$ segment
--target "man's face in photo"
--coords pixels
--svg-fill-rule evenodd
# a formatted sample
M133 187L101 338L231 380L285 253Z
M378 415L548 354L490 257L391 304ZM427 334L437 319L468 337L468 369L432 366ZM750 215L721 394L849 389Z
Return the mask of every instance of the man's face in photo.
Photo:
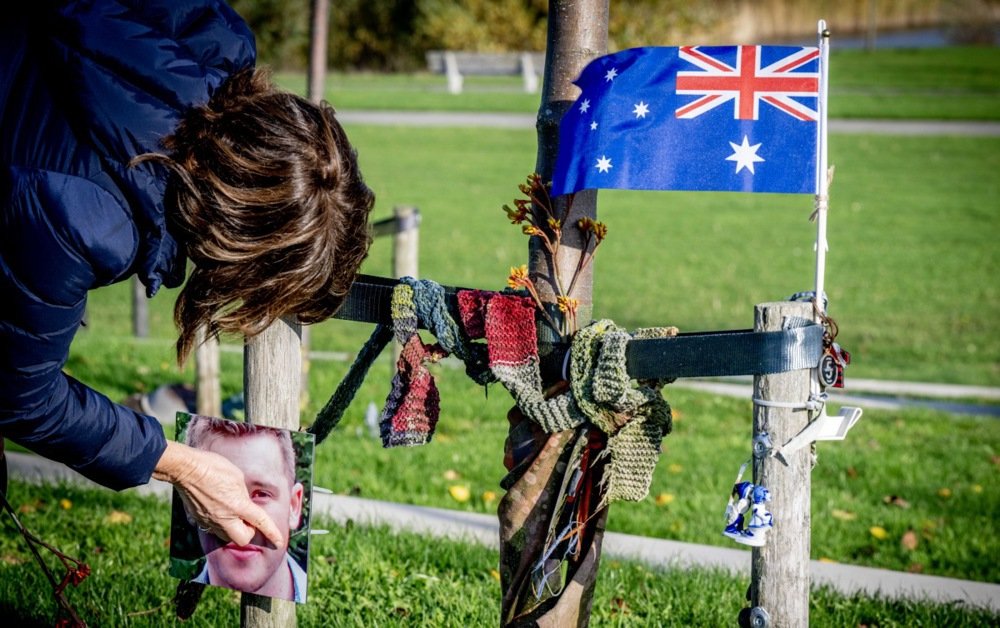
M206 555L210 583L229 588L284 599L293 599L291 574L285 563L286 549L291 530L297 528L300 522L304 487L296 481L283 457L277 438L265 432L236 436L213 434L200 448L217 453L228 459L244 472L248 492L254 502L268 513L285 538L285 547L276 548L258 531L248 546L240 547L231 542L227 544L211 533L199 531L199 538Z

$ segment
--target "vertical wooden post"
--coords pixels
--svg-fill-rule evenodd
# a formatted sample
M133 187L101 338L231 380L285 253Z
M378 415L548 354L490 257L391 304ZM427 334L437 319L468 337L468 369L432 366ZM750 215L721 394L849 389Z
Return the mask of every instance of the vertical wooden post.
M408 276L416 278L419 276L419 233L420 213L418 208L410 206L396 206L393 210L394 225L393 236L393 250L392 254L393 276L397 278ZM393 343L393 355L392 368L395 369L395 365L398 361L402 348L399 343Z
M418 277L419 267L419 231L420 213L418 208L410 206L396 206L393 210L395 222L395 230L393 238L393 251L392 255L393 273L396 278L405 276Z
M329 0L310 0L311 14L310 47L309 68L307 79L307 96L310 101L317 103L324 99L327 62L329 11Z
M812 454L810 448L803 448L787 456L788 467L770 456L757 463L758 472L753 482L768 489L772 495L768 508L775 518L773 527L767 534L766 546L752 550L751 589L751 625L772 628L795 628L809 625L809 605L810 511ZM754 405L753 436L766 432L773 446L780 447L808 424L808 411ZM810 393L810 369L804 369L770 375L754 376L754 398L777 402L806 402ZM811 320L813 315L812 305L804 302L778 302L756 305L754 331L780 331L787 317L798 317ZM765 622L755 621L763 612L769 619Z
M329 14L329 0L311 0L310 5L311 13L310 18L310 49L309 64L307 76L307 98L314 103L319 103L325 98L325 81L327 69L328 36ZM311 333L309 325L301 328L301 350L302 356L301 379L299 398L300 408L305 408L309 402L308 378L310 367L309 354Z
M133 276L131 283L132 287L132 321L133 335L137 338L145 338L149 335L148 312L148 304L144 286L138 277Z
M868 0L867 4L868 6L867 24L865 38L865 50L872 51L876 49L877 33L877 23L878 19L877 0Z
M220 360L219 349L219 340L215 337L206 339L205 327L200 327L196 339L195 367L196 373L196 410L198 414L209 416L221 416Z
M301 373L300 324L295 320L281 319L253 338L247 340L244 353L244 384L246 399L246 420L253 423L292 429L299 429L299 397ZM296 625L295 602L274 599L243 593L241 603L241 626L248 628L292 628Z

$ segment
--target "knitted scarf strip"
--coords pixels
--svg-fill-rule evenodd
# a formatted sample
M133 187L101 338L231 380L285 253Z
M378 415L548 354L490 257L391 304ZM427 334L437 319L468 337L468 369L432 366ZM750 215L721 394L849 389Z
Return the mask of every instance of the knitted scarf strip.
M422 444L432 437L439 412L439 394L426 365L452 352L466 363L467 371L480 372L479 381L499 380L510 393L522 412L549 434L571 429L590 422L610 437L604 455L609 457L609 472L605 474L602 501L608 503L619 500L638 501L646 497L659 454L661 440L671 429L671 410L656 388L645 385L633 386L625 367L625 349L632 335L608 320L598 321L576 333L570 348L570 392L545 400L540 372L535 324L535 306L529 298L520 295L467 291L457 293L459 325L448 311L443 288L434 282L404 278L393 292L392 309L396 338L405 345L381 421L383 443L388 446ZM440 345L424 345L416 331L421 323L437 337ZM471 340L485 337L489 372L481 373L483 346Z
M609 468L604 477L603 500L608 503L620 500L639 501L646 498L659 455L661 441L672 429L671 410L656 388L641 385L633 387L625 366L625 348L632 336L609 320L600 320L578 331L571 346L570 377L570 390L577 403L590 420L609 437L605 455L609 456Z

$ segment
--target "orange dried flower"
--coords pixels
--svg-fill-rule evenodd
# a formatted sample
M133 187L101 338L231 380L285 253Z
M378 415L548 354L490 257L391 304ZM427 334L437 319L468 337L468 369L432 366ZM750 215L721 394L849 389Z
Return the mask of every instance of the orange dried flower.
M575 298L564 296L557 296L557 304L561 312L571 314L576 312L579 306L579 300Z
M534 236L540 236L544 235L542 231L538 228L532 225L522 225L522 231L525 235Z
M602 222L594 222L591 229L599 242L603 240L607 235L608 230L606 225Z
M528 274L528 269L526 264L523 264L518 267L511 267L509 276L506 284L512 289L517 289L526 286L530 281Z

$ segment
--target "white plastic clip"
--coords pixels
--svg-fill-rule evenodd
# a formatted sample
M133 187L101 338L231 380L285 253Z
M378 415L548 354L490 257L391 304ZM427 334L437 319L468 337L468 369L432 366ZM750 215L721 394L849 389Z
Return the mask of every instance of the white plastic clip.
M795 436L773 453L773 455L787 464L784 456L790 454L815 441L824 441L843 440L849 431L858 421L861 417L863 412L861 408L855 407L842 407L837 415L827 415L825 405L819 415Z

